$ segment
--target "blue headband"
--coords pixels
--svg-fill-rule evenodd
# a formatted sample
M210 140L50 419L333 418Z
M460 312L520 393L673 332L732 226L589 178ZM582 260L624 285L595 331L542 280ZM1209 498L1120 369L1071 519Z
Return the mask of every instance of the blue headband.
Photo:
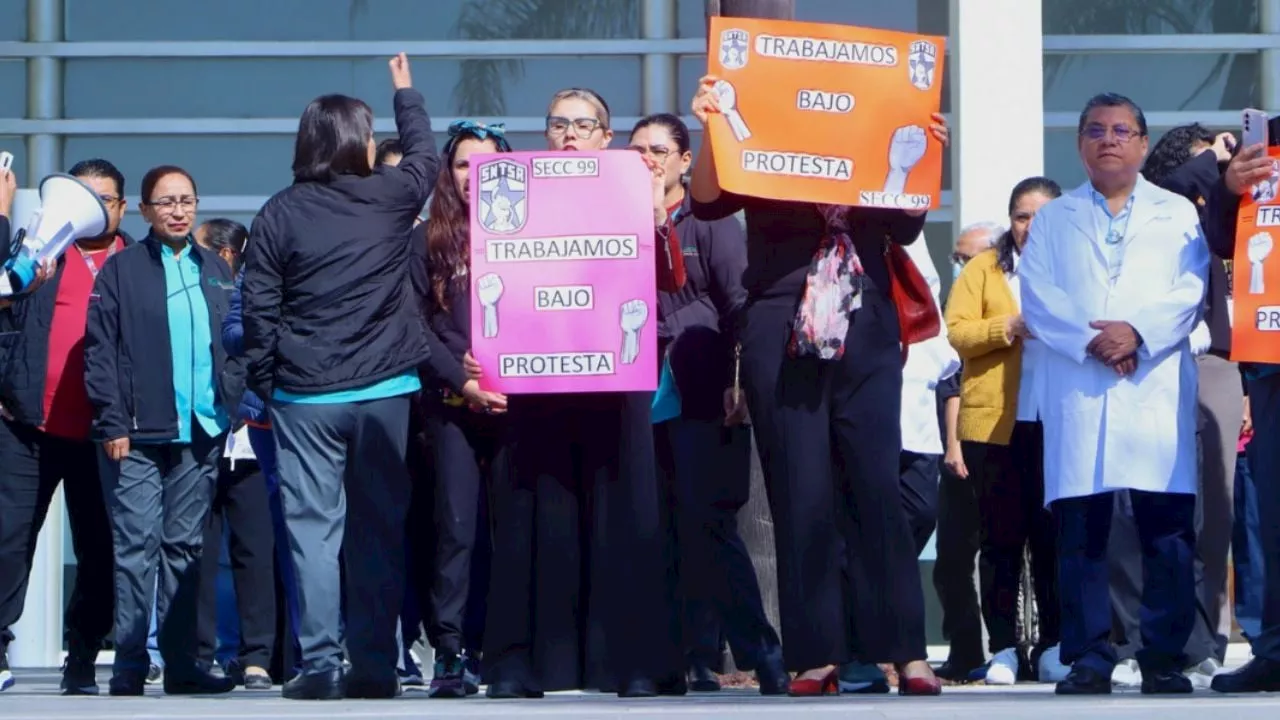
M457 120L448 127L449 140L445 144L444 154L448 155L460 140L467 137L471 137L481 140L492 139L500 152L511 152L512 150L505 136L505 127L503 123L484 124L469 120Z

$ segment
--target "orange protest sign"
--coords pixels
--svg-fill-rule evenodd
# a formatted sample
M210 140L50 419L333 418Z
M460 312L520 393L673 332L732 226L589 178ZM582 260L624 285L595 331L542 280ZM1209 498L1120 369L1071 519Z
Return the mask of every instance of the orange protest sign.
M943 147L928 131L932 113L940 110L945 38L841 25L712 16L707 71L719 78L716 88L722 113L712 117L709 129L720 188L733 193L781 200L918 209L939 206Z
M1232 262L1232 341L1231 360L1264 363L1280 363L1280 254L1273 252L1280 226L1280 148L1273 147L1268 150L1273 162L1271 178L1254 186L1241 200L1238 216L1234 258Z

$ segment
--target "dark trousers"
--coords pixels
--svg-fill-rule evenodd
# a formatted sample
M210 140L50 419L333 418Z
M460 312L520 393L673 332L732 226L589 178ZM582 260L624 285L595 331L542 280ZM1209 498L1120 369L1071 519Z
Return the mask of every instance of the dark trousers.
M98 469L96 444L89 441L73 441L51 436L32 427L5 420L0 423L0 653L12 639L10 628L22 615L37 540L58 484L62 482L77 566L76 580L63 621L71 654L79 658L94 659L113 623L113 565L111 532Z
M985 659L982 643L982 620L975 577L980 546L980 514L972 476L962 479L943 469L939 485L939 509L937 525L936 556L932 578L942 611L942 631L950 646L948 661L956 668L973 668L982 665Z
M482 648L485 611L489 581L491 542L488 514L488 499L491 476L508 473L510 440L507 418L478 413L464 407L452 407L432 397L427 403L426 423L434 461L434 519L435 541L433 582L431 587L427 634L428 642L441 654L458 655L465 651L477 654Z
M904 451L900 452L899 469L900 491L904 510L913 539L917 558L926 547L938 524L939 484L940 456Z
M1143 672L1180 671L1185 665L1183 651L1195 620L1196 604L1193 562L1195 542L1195 495L1129 491L1139 536L1143 565L1143 586L1140 622L1143 647L1136 655ZM1059 580L1062 620L1061 662L1070 665L1081 664L1109 677L1118 659L1111 641L1111 607L1109 591L1108 547L1115 501L1110 492L1095 495L1057 500L1052 506L1058 525Z
M1043 428L1039 422L1017 422L1008 446L969 441L961 443L964 460L977 495L980 519L980 543L979 568L983 614L989 635L988 649L993 653L1017 646L1018 601L1026 546L1031 548L1031 571L1039 618L1038 647L1043 649L1058 644L1061 634L1055 530L1052 513L1044 507Z
M406 575L404 603L401 612L402 645L407 650L423 637L424 625L430 622L430 600L435 574L434 498L436 487L433 449L428 435L423 393L419 393L411 402L407 459L407 466L411 487L405 543ZM418 519L433 519L429 523Z
M486 681L508 682L549 691L585 687L619 687L637 678L663 681L683 671L677 628L670 600L651 421L652 393L596 393L571 395L531 395L512 398L510 420L513 425L513 471L505 478L495 477L491 508L494 531L494 550L484 652Z
M300 620L298 630L304 673L323 672L341 667L343 646L342 606L343 582L339 553L345 558L345 592L348 598L344 642L355 675L380 682L395 675L399 656L396 632L404 590L404 526L411 491L405 462L410 405L407 395L370 401L332 404L274 403L270 410L277 443L282 502L299 589Z
M914 543L902 503L899 470L902 365L895 308L889 299L874 288L865 290L862 307L852 314L843 357L837 362L789 358L786 347L795 310L795 298L760 300L746 308L741 367L775 525L781 629L786 668L803 671L851 660L849 617L857 617L856 637L860 660L903 663L926 658L923 597Z
M198 620L199 653L202 660L212 662L218 647L217 619L219 615L218 598L218 578L220 571L220 550L226 530L239 629L239 646L235 655L241 667L270 668L275 643L276 601L273 558L275 546L266 482L256 463L240 462L233 469L229 461L223 459L221 465L213 502L205 527L203 544L206 549L201 560L201 590Z
M146 645L154 596L159 648L167 673L173 676L190 671L197 661L197 613L204 528L211 504L224 435L212 439L194 422L193 443L133 444L128 455L119 462L111 461L99 450L100 470L109 509L115 556L115 647L114 674L123 677L145 676L151 664Z
M1235 506L1233 537L1231 552L1234 575L1234 614L1244 636L1251 642L1260 635L1265 586L1264 565L1266 561L1262 551L1257 492L1253 477L1249 454L1254 447L1251 442L1245 452L1238 455L1233 498Z
M1257 496L1260 543L1264 564L1263 577L1265 584L1260 635L1252 642L1254 655L1280 663L1280 374L1272 374L1248 381L1248 392L1255 434L1250 446L1251 458Z
M724 427L723 421L676 418L654 426L659 472L671 513L682 636L682 646L690 663L716 669L722 664L721 637L727 638L738 670L754 670L768 657L781 655L779 638L767 619L756 574L746 547L738 531L737 513L749 500L752 445L749 426Z

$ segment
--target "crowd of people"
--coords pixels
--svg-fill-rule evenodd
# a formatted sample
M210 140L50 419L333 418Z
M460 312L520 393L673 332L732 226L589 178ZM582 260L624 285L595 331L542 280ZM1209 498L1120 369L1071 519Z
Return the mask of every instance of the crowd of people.
M98 694L96 659L108 639L115 653L108 693L139 696L154 681L173 695L281 688L290 699L389 698L426 681L409 650L423 634L435 652L430 697L530 698L581 687L633 698L718 690L724 646L765 695L940 694L944 682L1055 682L1058 694L1098 694L1131 682L1151 694L1280 690L1280 508L1275 451L1278 373L1230 363L1229 265L1234 246L1237 198L1272 172L1263 147L1241 148L1196 126L1168 132L1148 157L1149 132L1141 108L1123 96L1099 94L1080 112L1079 150L1090 181L1064 192L1051 178L1029 178L1011 189L1008 223L965 227L954 246L955 276L947 303L922 236L926 211L819 205L738 196L720 189L708 139L695 154L688 127L672 113L645 117L620 141L600 93L572 87L552 96L545 124L548 151L588 151L623 146L641 155L652 173L652 196L615 200L652 206L655 240L677 250L658 268L659 392L505 395L489 390L470 345L469 157L512 150L500 125L454 122L441 150L403 54L390 61L398 139L375 144L370 106L340 94L315 99L300 118L290 185L266 202L249 229L222 218L199 223L197 179L180 166L155 166L139 183L146 238L123 233L126 180L109 160L84 160L68 170L98 194L111 219L103 236L80 240L31 292L3 301L0 324L0 691L15 682L3 654L24 603L36 536L58 485L66 497L78 571L66 618L65 695ZM753 434L768 490L777 560L780 627L772 627L735 516L748 500ZM1226 584L1233 533L1237 560L1266 566L1235 579L1261 600L1248 634L1256 658L1235 673L1221 671L1233 615ZM939 669L926 662L924 593L917 558L937 528L936 584L952 653ZM930 287L940 332L918 335L892 289L906 280ZM1238 443L1257 433L1250 464L1256 524L1234 506ZM712 77L701 80L690 110L705 129L720 111ZM1019 622L1020 588L1029 571L1038 623ZM7 238L15 179L0 181L0 229ZM933 115L929 141L948 144L946 119Z

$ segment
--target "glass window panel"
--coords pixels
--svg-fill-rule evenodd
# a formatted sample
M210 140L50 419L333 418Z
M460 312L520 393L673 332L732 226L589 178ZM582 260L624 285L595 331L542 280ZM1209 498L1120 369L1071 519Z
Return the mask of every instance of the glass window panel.
M531 2L512 0L269 0L218 0L214 2L186 1L177 8L172 0L129 0L127 12L117 3L94 0L66 0L67 39L75 41L184 40L288 41L429 40L524 38L639 38L639 0L538 0Z
M26 70L26 62L22 60L0 60L0 86L4 93L4 101L0 103L0 118L23 118L27 115Z
M1147 112L1186 110L1235 110L1245 107L1257 107L1261 101L1261 62L1258 53L1215 54L1209 53L1187 53L1183 54L1090 54L1046 55L1044 66L1045 111L1078 112L1091 97L1100 91L1113 91L1129 96Z
M941 35L948 33L949 0L896 0L892 3L881 0L796 0L796 19L800 21L832 23ZM705 0L678 0L678 35L683 38L706 37Z
M70 59L65 64L65 117L74 118L298 117L309 101L324 93L344 93L366 99L379 117L390 117L392 93L385 60L287 59ZM552 94L571 83L600 89L615 115L634 115L640 112L641 60L637 57L609 57L508 60L418 60L413 63L415 83L427 99L429 110L438 115L519 116L543 117Z
M1042 18L1044 34L1187 34L1212 33L1223 34L1260 32L1259 0L1043 0Z
M5 18L0 24L0 41L24 41L27 37L27 0L0 0L0 18ZM0 87L9 87L1 84Z
M25 140L22 136L0 135L0 152L6 151L15 156L11 168L20 187L26 185L26 149Z

